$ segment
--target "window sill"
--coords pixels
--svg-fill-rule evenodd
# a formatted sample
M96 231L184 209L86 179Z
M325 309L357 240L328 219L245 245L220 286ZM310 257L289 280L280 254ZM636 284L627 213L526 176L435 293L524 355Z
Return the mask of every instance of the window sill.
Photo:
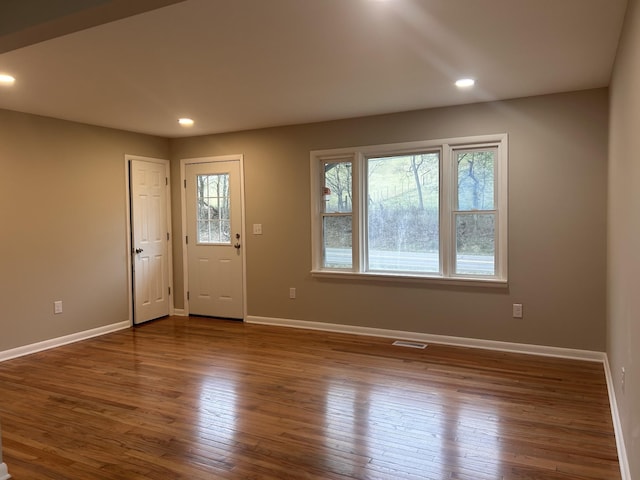
M404 273L395 274L391 273L369 272L350 272L335 270L311 270L311 276L318 278L349 280L355 280L367 282L390 283L403 283L423 285L443 285L473 287L498 288L508 288L508 281L500 279L483 279L476 277L447 277L433 276L415 275Z

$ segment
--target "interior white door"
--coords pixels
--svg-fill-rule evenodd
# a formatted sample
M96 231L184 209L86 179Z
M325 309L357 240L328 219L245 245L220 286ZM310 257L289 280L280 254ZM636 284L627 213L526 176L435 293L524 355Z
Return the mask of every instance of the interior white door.
M132 160L130 162L132 243L133 265L132 269L134 292L134 325L164 316L169 315L169 267L168 260L169 236L167 216L168 210L167 201L168 179L166 162L157 163L152 161Z
M185 164L187 229L188 301L190 314L237 319L243 319L243 289L242 222L240 162L233 160L189 164Z

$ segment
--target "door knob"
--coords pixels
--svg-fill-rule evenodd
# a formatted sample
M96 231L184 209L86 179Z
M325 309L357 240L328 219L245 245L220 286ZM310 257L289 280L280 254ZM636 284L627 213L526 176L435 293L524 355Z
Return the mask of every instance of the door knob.
M136 248L135 251L136 254L139 254L143 252L143 249L141 248Z

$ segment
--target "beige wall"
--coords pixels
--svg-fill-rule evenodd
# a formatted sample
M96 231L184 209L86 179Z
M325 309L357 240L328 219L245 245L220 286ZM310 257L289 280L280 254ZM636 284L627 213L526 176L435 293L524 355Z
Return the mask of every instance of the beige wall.
M128 320L125 184L124 153L164 158L168 158L168 141L164 139L0 110L0 306L0 351ZM54 300L63 300L64 313L60 315L53 315Z
M640 478L640 291L639 287L640 269L640 90L640 1L630 0L626 20L615 65L611 88L610 140L609 159L609 189L608 284L608 343L607 348L616 391L616 397L632 474L632 478ZM621 370L624 366L626 373L626 386L624 392L621 387Z
M604 89L580 92L297 126L171 140L173 196L174 259L182 258L180 227L179 159L239 153L244 154L246 193L248 315L323 322L515 342L605 351L605 281L608 92ZM309 150L485 134L509 133L509 249L509 289L472 288L363 283L355 281L320 280L311 276ZM524 303L524 320L511 319L511 304ZM182 267L178 259L174 270L176 292L183 288ZM252 223L262 223L264 235L256 236L250 234ZM297 300L288 299L288 287L297 287ZM176 307L182 308L182 299L176 296Z

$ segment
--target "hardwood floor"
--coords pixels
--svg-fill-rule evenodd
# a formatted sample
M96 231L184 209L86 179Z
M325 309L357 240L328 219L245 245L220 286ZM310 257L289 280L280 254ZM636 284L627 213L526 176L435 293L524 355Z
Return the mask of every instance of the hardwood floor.
M100 480L125 479L466 479L620 479L620 474L602 364L434 345L421 349L392 346L390 340L247 324L211 319L170 317L132 329L0 363L0 412L5 460L15 480L64 479Z

